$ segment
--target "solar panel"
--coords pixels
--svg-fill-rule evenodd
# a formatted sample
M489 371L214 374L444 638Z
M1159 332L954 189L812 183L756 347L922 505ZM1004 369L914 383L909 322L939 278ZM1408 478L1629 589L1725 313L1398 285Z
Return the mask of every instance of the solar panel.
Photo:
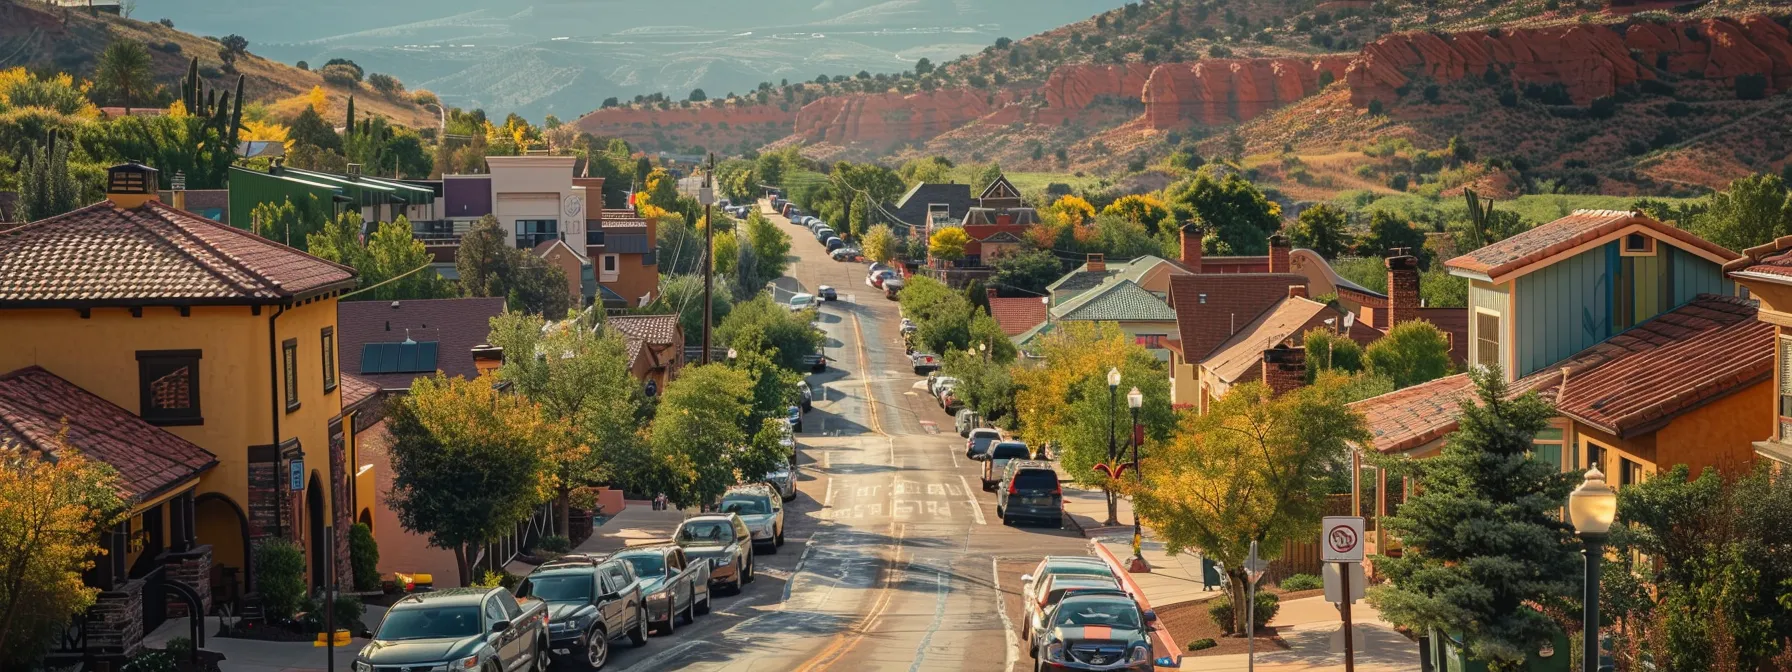
M369 343L364 345L361 364L361 374L406 373L428 373L436 371L439 347L437 342L425 342L401 343Z

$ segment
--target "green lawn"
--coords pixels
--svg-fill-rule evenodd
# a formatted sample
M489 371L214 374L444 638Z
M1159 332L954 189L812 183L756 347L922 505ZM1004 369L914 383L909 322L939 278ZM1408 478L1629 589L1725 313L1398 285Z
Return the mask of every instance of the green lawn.
M1517 212L1523 220L1535 224L1552 221L1579 209L1602 209L1629 210L1640 197L1596 195L1526 195L1496 203L1496 209ZM1428 215L1434 218L1441 214L1445 220L1466 218L1466 205L1461 198L1443 198L1435 200L1416 195L1384 196L1363 205L1359 205L1363 192L1344 192L1333 201L1345 209L1367 215L1380 211L1386 211L1410 219ZM1650 197L1654 199L1676 204L1704 200L1700 198L1685 199Z

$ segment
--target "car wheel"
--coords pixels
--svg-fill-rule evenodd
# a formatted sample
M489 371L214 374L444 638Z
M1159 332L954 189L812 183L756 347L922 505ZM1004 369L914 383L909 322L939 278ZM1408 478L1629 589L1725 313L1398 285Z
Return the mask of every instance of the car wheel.
M702 601L696 606L696 613L700 615L706 615L710 613L712 606L711 604L712 594L710 589L706 587Z
M669 612L666 619L658 626L661 636L670 636L674 634L678 617L677 611L671 611L669 606Z
M687 604L684 613L684 620L687 625L694 623L696 615L696 604L695 591L693 587L687 594Z
M775 547L784 545L785 541L784 531L780 528L777 532L774 543Z
M607 660L609 649L609 641L606 633L600 628L593 628L587 635L586 653L584 663L586 668L593 670L601 669Z
M752 583L756 578L756 557L749 557L746 567L745 578L745 583Z
M778 546L775 536L771 543L767 544L765 553L768 554L774 555L778 553Z
M727 585L727 592L731 595L739 595L743 589L743 585L738 573L736 577L731 583Z
M636 647L644 646L648 642L649 634L649 625L648 616L644 606L638 610L636 625L628 632L628 637L632 645Z
M544 637L538 638L535 650L535 658L533 666L534 672L548 672L550 666L552 662L549 641Z

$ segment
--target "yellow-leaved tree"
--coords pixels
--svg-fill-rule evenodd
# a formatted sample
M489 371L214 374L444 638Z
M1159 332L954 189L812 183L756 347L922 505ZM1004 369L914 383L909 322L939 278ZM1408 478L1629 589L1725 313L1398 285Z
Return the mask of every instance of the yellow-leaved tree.
M328 113L328 98L326 92L319 86L313 86L307 95L307 104L316 112L321 115Z
M1093 220L1096 213L1094 208L1086 199L1073 195L1064 195L1049 205L1048 210L1059 215L1065 223L1075 226L1080 226Z
M863 236L861 240L861 250L866 258L878 263L888 263L894 255L895 241L894 236L888 226L880 224L870 227Z
M929 242L929 257L946 261L956 261L964 258L969 239L963 228L957 227L946 227L935 231L931 236Z
M117 489L117 474L107 465L89 460L63 444L60 435L51 451L55 459L13 442L0 442L0 669L26 669L64 629L70 618L90 606L99 591L82 583L82 573L106 552L98 544L98 530L117 524L127 511Z

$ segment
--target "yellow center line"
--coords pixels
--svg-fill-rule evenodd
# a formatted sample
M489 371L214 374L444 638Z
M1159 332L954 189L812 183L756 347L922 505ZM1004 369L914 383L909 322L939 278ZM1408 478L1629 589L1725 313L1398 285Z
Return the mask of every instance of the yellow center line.
M872 393L868 359L865 354L863 337L860 322L857 314L853 312L852 316L855 335L855 346L860 374L867 406L869 424L873 433L884 436L877 407L878 403Z

